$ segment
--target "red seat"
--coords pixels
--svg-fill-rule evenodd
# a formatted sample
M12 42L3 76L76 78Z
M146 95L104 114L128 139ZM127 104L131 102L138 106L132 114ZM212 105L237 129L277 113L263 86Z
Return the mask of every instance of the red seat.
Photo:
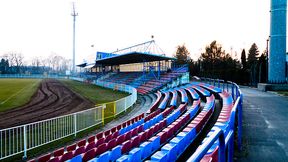
M139 134L140 138L140 141L141 143L146 141L147 139L147 132L141 132L143 133Z
M159 124L156 124L155 127L154 125L153 134L157 133L159 129Z
M126 127L126 122L125 122L123 123L122 124L122 128Z
M97 147L102 144L105 143L105 139L103 138L101 138L97 140L95 144L95 147Z
M112 135L112 139L116 139L118 137L119 133L118 131L114 132Z
M132 148L137 147L140 145L140 138L141 137L137 136L132 140L131 145Z
M153 136L154 130L155 129L150 128L147 133L147 138L149 138Z
M85 152L85 147L83 146L78 148L74 151L73 156L75 156L79 155Z
M130 140L125 142L124 142L121 149L122 154L124 154L130 151L131 147L131 141Z
M143 132L144 131L143 126L144 125L141 125L137 127L138 129L138 133L141 132Z
M117 128L118 127L114 127L111 129L111 133L112 133L116 132Z
M64 162L68 160L73 158L73 152L67 152L60 157L59 158L59 162Z
M97 134L96 137L98 139L103 138L103 132L101 132Z
M99 145L96 150L95 155L96 156L97 156L107 151L107 147L106 143L102 143L104 144Z
M117 145L118 145L122 144L125 140L125 135L124 134L117 137Z
M96 147L94 140L93 142L89 143L85 148L85 150L86 152Z
M167 138L167 132L160 132L156 135L160 137L160 144L164 144L162 143L166 142Z
M105 141L106 143L110 141L112 138L112 134L109 134L109 135L105 137Z
M131 121L129 120L126 122L127 124L128 127L131 123Z
M136 136L138 133L138 128L134 128L132 131L131 136L132 134L132 137Z
M64 154L64 148L61 148L53 152L53 155L54 157L61 156Z
M130 140L132 136L132 134L130 130L129 132L128 132L124 134L125 136L125 141Z
M109 150L113 148L117 145L117 143L116 139L113 139L109 141L107 145L107 150Z
M217 146L215 150L211 153L207 155L207 153L201 160L201 162L208 162L206 161L213 162L218 162L218 153L219 147Z
M76 144L73 144L68 146L67 147L66 149L68 152L73 151L76 149Z
M117 130L119 130L123 127L122 126L121 124L117 126Z
M77 143L78 147L81 147L86 145L86 139L84 139L82 140Z
M108 130L104 132L105 136L107 136L111 133L110 130Z
M59 157L55 157L49 160L47 161L50 162L60 162Z
M96 154L96 148L95 148L93 149L92 149L88 151L85 153L84 154L82 160L82 162L86 162L94 158Z
M94 136L90 136L87 141L89 142L87 143L95 142L95 136L93 135Z
M38 158L38 162L46 162L50 159L51 155L49 154L45 154L47 155L44 155Z

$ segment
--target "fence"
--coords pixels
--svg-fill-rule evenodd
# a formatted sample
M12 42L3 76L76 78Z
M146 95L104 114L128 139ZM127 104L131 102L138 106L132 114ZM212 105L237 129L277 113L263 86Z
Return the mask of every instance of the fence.
M48 75L40 74L30 74L32 75L28 74L0 74L0 78L40 78L38 79L51 78L59 79L62 78L68 78L68 76L64 75L54 75L46 74Z
M0 130L0 160L13 156L20 153L23 153L25 159L27 156L27 151L49 143L72 135L76 136L78 132L85 130L94 126L104 124L105 118L115 118L119 114L125 111L135 103L137 99L137 92L135 88L126 85L113 83L109 83L101 81L94 81L93 84L116 90L127 92L132 94L131 95L116 101L104 104L97 107L75 113L54 118L32 123L10 128ZM70 79L79 81L83 82L86 81L82 78L70 77ZM19 76L20 78L24 78L23 76ZM36 76L32 77L36 79Z
M243 95L239 87L236 83L228 81L226 83L224 80L205 78L200 78L205 82L207 82L212 85L217 86L223 90L230 92L234 101L234 105L232 109L229 121L229 127L228 134L224 139L224 135L222 130L215 130L215 131L196 151L188 160L189 161L199 161L204 157L206 153L214 143L216 141L219 139L219 157L220 161L229 161L233 161L234 147L234 143L233 145L235 132L237 129L237 140L238 150L242 150L242 113ZM229 159L225 160L226 156L227 155Z

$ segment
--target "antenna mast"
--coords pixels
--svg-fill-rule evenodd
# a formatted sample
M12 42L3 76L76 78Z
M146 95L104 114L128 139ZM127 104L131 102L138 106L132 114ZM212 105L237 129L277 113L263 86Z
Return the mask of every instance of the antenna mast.
M75 68L75 28L76 16L78 16L78 12L77 14L75 10L75 5L73 1L73 10L71 16L73 16L73 61L72 74L75 74L76 73Z

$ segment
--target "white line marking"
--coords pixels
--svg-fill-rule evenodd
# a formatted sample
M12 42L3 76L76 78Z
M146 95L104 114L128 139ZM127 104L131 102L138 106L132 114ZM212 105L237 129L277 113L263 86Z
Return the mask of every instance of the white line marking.
M15 96L19 94L21 92L28 87L32 86L31 87L35 85L37 82L36 80L35 83L31 85L29 85L26 86L21 89L17 92L12 95L2 102L1 101L1 105L5 103Z

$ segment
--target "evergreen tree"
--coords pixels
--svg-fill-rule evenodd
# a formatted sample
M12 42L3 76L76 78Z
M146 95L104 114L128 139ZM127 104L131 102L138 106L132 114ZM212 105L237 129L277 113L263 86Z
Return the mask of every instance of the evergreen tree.
M177 60L176 61L177 64L187 64L190 56L190 52L188 50L185 45L180 46L179 44L177 47L177 49L176 53L174 57L176 57Z
M249 50L248 57L248 63L247 61L248 68L251 68L252 65L256 63L258 59L259 51L257 45L254 43L253 43Z
M243 49L241 55L241 62L243 69L246 69L247 68L247 64L246 55L245 49Z

